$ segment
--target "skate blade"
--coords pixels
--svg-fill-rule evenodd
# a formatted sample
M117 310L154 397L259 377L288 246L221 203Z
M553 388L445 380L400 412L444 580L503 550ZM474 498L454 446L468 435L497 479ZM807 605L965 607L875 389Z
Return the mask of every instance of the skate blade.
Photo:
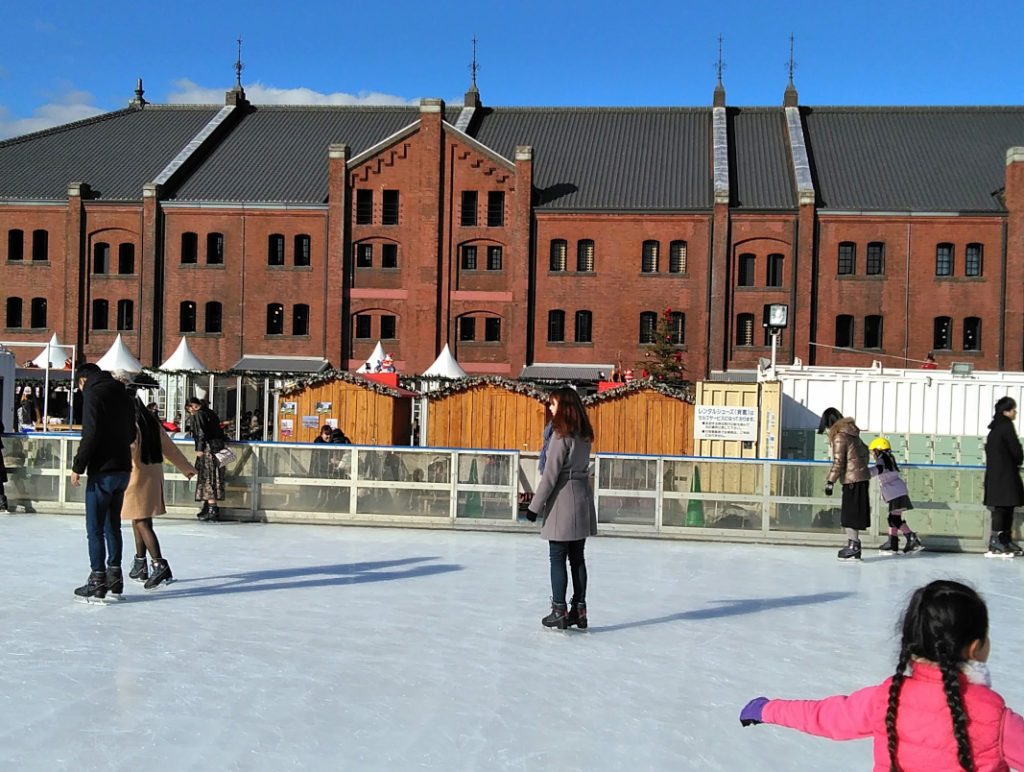
M987 552L983 554L987 558L994 558L1007 560L1011 560L1015 558L1015 553L1003 553Z
M76 596L73 598L76 602L89 605L110 605L111 603L117 601L112 601L107 598L98 598L94 596Z
M159 589L175 582L177 580L173 578L166 579L160 583L149 588L145 588L147 592L151 592Z

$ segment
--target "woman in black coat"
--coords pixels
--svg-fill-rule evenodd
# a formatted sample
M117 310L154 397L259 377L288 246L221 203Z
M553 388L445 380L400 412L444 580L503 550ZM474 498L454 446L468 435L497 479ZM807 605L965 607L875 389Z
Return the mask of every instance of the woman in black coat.
M1011 397L1004 397L997 401L985 446L986 456L986 466L984 478L984 504L991 509L992 515L989 555L1009 556L1024 554L1024 550L1010 539L1015 507L1024 505L1024 486L1020 474L1020 467L1024 460L1024 451L1019 440L1014 423L1017 412L1016 402Z
M217 502L225 498L225 470L215 454L226 447L226 437L217 414L198 399L192 398L186 404L186 411L190 414L192 431L196 452L197 486L194 500L203 502L203 506L197 516L200 520L214 521L219 519L219 507Z

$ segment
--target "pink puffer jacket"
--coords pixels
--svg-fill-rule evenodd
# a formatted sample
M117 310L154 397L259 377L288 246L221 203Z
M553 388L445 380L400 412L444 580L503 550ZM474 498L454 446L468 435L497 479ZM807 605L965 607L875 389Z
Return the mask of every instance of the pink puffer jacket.
M902 772L960 772L951 714L946 701L939 669L933 665L913 663L911 676L906 679L901 689L896 721L897 735L897 761ZM848 696L835 696L816 701L794 700L771 700L764 705L762 721L837 740L872 737L874 741L874 771L887 772L890 768L885 722L891 677L881 684L859 690ZM962 698L968 717L968 735L976 772L999 772L1010 769L1024 769L1024 718L1007 708L1002 698L988 686L970 682L961 674Z

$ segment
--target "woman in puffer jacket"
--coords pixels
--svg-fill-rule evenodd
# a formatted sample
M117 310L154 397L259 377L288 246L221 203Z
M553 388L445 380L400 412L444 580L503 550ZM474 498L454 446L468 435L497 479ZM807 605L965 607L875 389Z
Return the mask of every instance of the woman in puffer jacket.
M869 482L870 478L868 448L860 438L860 431L852 417L845 417L835 408L830 407L823 413L818 430L819 435L827 431L832 459L832 465L826 478L825 495L832 495L834 485L838 482L842 485L841 525L846 531L847 545L838 551L838 559L843 560L861 560L861 544L858 531L870 528Z

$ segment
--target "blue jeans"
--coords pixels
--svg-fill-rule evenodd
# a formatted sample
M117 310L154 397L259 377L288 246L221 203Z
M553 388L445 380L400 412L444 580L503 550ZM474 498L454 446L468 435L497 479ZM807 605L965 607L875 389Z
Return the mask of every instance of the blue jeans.
M549 548L552 594L552 602L565 604L566 600L566 594L568 583L568 574L566 568L567 558L571 568L573 592L573 601L578 602L586 601L587 573L584 557L585 539L575 541L549 541Z
M120 566L122 557L121 513L124 493L129 481L130 471L102 473L88 476L85 495L86 511L86 526L91 570L95 572L104 572L107 566Z

